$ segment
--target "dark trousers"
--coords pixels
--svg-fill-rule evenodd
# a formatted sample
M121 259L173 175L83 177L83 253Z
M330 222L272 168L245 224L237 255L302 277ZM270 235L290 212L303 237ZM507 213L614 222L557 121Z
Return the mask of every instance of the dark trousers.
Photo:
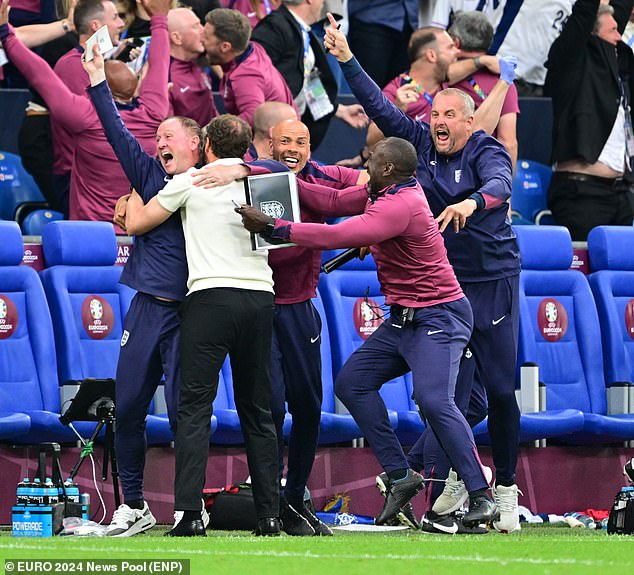
M589 178L585 181L573 179L564 172L554 172L548 191L548 205L557 224L565 226L569 229L573 241L586 241L590 230L597 226L604 225L616 225L631 226L634 219L634 210L632 204L633 197L630 185L625 181L612 182L602 178Z
M350 22L348 39L353 52L363 68L372 79L382 88L392 79L409 68L410 64L407 55L407 47L412 31L408 25L402 33L386 26L368 23L352 18Z
M125 502L143 499L143 478L145 461L146 439L145 434L146 418L151 401L164 373L165 377L164 391L171 428L175 431L178 400L180 349L180 320L178 316L178 302L164 302L143 293L137 293L124 320L124 329L116 377L116 426L115 442L119 472Z
M520 414L515 395L518 332L519 328L519 275L489 282L462 283L463 290L471 302L474 313L474 329L469 343L461 362L456 389L456 403L471 426L477 425L488 412L488 427L496 473L496 482L505 485L514 484L519 442ZM451 463L433 435L425 432L408 454L408 460L415 469L425 468L425 474L445 479ZM431 497L432 503L442 490L443 484L434 482Z
M402 328L394 327L388 318L350 357L338 375L335 384L335 392L350 412L368 440L374 453L386 472L407 468L408 463L402 448L390 424L385 405L378 391L384 383L411 370L413 379L414 397L429 424L455 467L464 479L469 491L485 488L486 483L478 457L470 427L454 401L455 387L461 356L471 334L472 314L468 300L463 298L455 302L417 309L413 321Z
M212 404L217 393L218 375L228 353L231 361L235 402L245 440L249 470L252 481L255 506L258 518L279 516L279 499L277 438L270 410L271 396L268 373L270 359L273 312L273 294L268 292L227 288L215 288L194 292L186 298L182 308L181 339L181 383L176 442L175 510L200 511L208 453Z
M288 442L288 469L285 490L286 496L293 499L302 498L313 465L319 436L322 396L320 339L321 327L321 319L311 300L294 304L276 304L275 309L271 361L272 412L278 436L280 478L283 471L284 440L282 431L286 409L285 402L292 417L292 425Z

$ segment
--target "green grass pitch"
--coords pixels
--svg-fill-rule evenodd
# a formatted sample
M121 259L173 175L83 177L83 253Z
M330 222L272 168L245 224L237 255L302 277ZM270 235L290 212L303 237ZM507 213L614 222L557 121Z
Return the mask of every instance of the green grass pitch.
M0 533L0 564L4 570L4 559L144 559L148 560L191 559L191 575L363 575L368 574L395 575L424 574L438 575L593 574L600 573L610 575L634 573L634 536L608 536L605 531L573 529L567 526L530 526L525 526L520 533L504 535L493 532L479 536L456 535L452 536L431 535L410 531L372 533L364 532L338 532L332 538L259 538L244 532L208 531L208 538L178 539L163 538L164 527L158 527L143 535L125 539L76 537L45 539L13 538L7 530Z

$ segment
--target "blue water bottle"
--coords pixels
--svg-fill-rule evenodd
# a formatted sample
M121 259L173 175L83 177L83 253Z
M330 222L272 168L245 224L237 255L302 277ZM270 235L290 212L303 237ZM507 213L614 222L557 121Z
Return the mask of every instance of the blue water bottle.
M71 478L68 478L64 484L66 491L66 501L76 503L80 503L80 495L79 488L77 484L73 483Z
M41 482L39 478L35 478L32 487L31 494L31 498L30 505L44 505L44 487Z
M46 505L53 505L59 503L58 489L52 482L51 478L46 478L44 487L45 493L45 497L44 501Z

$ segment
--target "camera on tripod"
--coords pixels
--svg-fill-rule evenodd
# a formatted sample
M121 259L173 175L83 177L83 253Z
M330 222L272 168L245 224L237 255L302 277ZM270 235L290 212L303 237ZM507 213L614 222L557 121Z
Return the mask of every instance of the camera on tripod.
M107 419L114 419L115 415L115 405L113 400L108 398L100 399L95 408L95 415L98 420ZM92 411L89 409L89 413Z

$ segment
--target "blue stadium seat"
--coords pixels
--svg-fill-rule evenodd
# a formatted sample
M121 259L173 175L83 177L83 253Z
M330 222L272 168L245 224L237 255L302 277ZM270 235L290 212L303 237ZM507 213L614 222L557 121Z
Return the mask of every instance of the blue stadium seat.
M18 211L21 205L29 204L33 207L46 207L46 200L32 177L23 167L19 156L6 152L0 152L0 219L7 220L19 219Z
M22 222L21 227L24 235L35 236L41 236L43 228L45 225L53 221L63 220L64 216L61 212L45 209L39 209L29 213Z
M520 278L520 332L518 356L518 365L533 363L539 365L539 378L546 386L546 411L543 417L571 417L571 426L578 414L573 410L583 411L583 428L572 437L568 436L562 439L578 442L609 442L634 439L634 415L606 416L607 405L598 314L587 278L579 272L568 269L572 260L572 247L568 229L558 226L538 227L533 225L514 228L518 238L523 268Z
M589 259L593 273L588 277L596 301L601 329L604 362L605 382L608 387L618 384L626 384L631 386L634 381L634 227L602 226L592 229L588 237Z
M551 220L540 221L550 214L547 205L547 192L552 175L551 167L533 161L518 159L513 180L511 203L514 224L539 223L551 223Z
M376 273L376 264L370 255L363 260L354 259L329 274L321 274L319 288L330 332L333 372L335 378L347 359L383 321L384 303ZM380 392L388 411L391 425L401 440L405 442L405 437L399 436L411 431L409 422L412 415L408 397L407 385L405 378L401 376L385 384ZM332 257L333 252L329 252L324 258Z
M40 273L53 321L59 382L62 387L62 396L74 395L75 387L64 389L63 385L74 385L87 378L115 378L121 338L123 319L134 293L131 289L118 283L122 268L114 265L117 253L116 238L112 224L104 222L58 221L48 224L43 230L42 241L44 256L48 267Z
M45 441L54 441L62 443L73 442L77 439L72 430L59 422L60 408L60 398L52 321L44 291L39 276L31 267L21 265L24 250L20 228L16 222L0 221L0 402L4 423L0 423L0 428L13 435L12 441L22 443L37 443ZM96 424L78 421L76 427L82 435L90 435Z
M27 435L31 426L31 421L29 416L23 413L14 413L0 412L0 441L3 442L12 438Z
M217 427L211 438L211 442L215 444L243 444L244 440L241 429L239 417L235 406L230 361L227 356L219 375L219 380L217 388L217 394L213 404L213 414L217 421Z

